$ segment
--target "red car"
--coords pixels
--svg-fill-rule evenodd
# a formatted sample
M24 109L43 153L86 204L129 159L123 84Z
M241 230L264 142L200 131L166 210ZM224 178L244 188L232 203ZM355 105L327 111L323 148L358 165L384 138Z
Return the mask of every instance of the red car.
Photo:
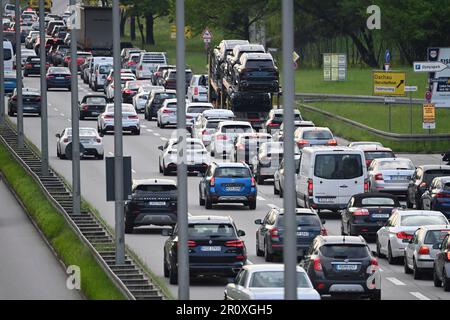
M92 53L88 52L77 52L77 66L79 71L80 69L80 67L85 61L88 57L92 57ZM70 53L69 51L64 58L63 62L64 66L69 67L71 62L71 58Z

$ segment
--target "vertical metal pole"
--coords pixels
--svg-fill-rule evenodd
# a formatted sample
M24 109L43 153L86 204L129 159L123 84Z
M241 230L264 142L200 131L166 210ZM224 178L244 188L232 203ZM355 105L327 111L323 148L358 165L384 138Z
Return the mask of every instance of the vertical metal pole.
M71 114L72 136L72 182L73 188L72 192L73 202L73 206L72 210L73 214L81 214L80 166L80 148L79 125L78 96L77 64L77 31L72 25L71 34L70 52L71 86ZM76 5L76 0L70 0L70 5Z
M20 1L16 0L15 5L15 21L16 55L16 62L17 96L17 127L18 133L17 142L19 148L23 148L24 139L23 126L23 109L22 86L22 75L21 52L20 17Z
M186 93L185 56L185 36L184 32L185 22L185 13L184 0L176 0L176 67L177 71L176 76L177 101L178 151L177 175L178 193L178 257L178 298L181 300L189 300L189 260L187 243L188 239L187 185L186 148L186 120L185 97Z
M41 103L41 165L41 172L43 176L48 175L49 162L48 155L48 125L47 102L47 97L46 74L46 54L45 50L40 50L40 81ZM40 43L45 43L45 11L44 0L39 0L39 19Z
M4 39L4 35L3 20L2 21L0 32L0 124L1 126L4 122L5 118L5 105L4 84L4 47L3 43ZM1 1L0 10L0 17L3 17L4 9L4 5L3 1Z
M392 104L388 103L388 118L389 116L388 122L389 132L393 131L392 130L392 126L391 111L391 105Z
M413 114L412 97L412 92L410 92L410 132L412 135L413 131Z
M284 181L284 185L283 189L285 193L283 201L285 230L283 253L285 269L285 275L284 279L285 283L285 300L297 300L297 274L296 270L297 264L296 229L296 202L294 144L294 69L292 55L294 48L294 38L293 34L294 26L293 22L294 18L293 12L294 8L293 4L293 0L282 0L282 39L283 73L283 98L284 110L283 114L284 132L284 156L285 162Z
M125 259L124 210L124 194L123 183L124 179L123 162L123 142L122 119L122 104L121 81L120 64L120 17L119 0L113 0L112 4L113 28L113 64L116 71L114 74L114 153L115 193L115 224L116 264L124 264Z

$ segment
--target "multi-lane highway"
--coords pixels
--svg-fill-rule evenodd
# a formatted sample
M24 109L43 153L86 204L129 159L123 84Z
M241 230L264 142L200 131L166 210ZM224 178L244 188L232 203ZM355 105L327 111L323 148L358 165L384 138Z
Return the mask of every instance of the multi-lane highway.
M133 175L135 179L158 177L163 177L158 171L158 146L163 144L174 133L174 128L160 129L156 127L156 122L145 121L140 114L142 127L140 136L124 135L124 155L132 155ZM412 276L404 274L402 265L390 265L383 259L379 259L382 277L382 299L450 299L450 293L446 293L440 288L434 288L431 278L423 280L413 280ZM258 202L256 211L250 211L239 205L231 205L215 206L213 210L209 210L206 214L223 215L230 215L236 223L238 228L244 230L247 234L244 238L248 251L248 258L253 263L264 263L263 258L257 257L255 251L255 233L257 228L254 223L255 219L263 218L271 206L282 206L282 199L273 195L273 185L268 184L263 186L258 186ZM71 110L69 92L55 90L48 93L50 161L51 166L70 182L71 178L71 162L67 160L59 160L56 156L56 141L55 134L60 132L71 124L70 116ZM114 227L114 204L106 202L105 173L104 161L90 160L81 160L81 184L82 196L98 209L103 218L110 226ZM136 230L134 234L126 236L126 243L159 277L163 277L163 269L162 262L165 237L161 236L161 229L151 227ZM191 299L223 299L223 291L226 281L207 279L191 283ZM194 215L205 214L205 209L198 204L198 185L200 178L196 176L190 176L188 183L189 212ZM25 134L35 145L40 146L40 118L31 116L24 119ZM327 221L325 226L330 234L340 234L340 216L325 213L322 215ZM440 163L440 155L402 155L411 158L416 165L427 163ZM104 136L105 156L112 156L114 151L113 146L113 135ZM39 88L39 78L35 77L25 78L24 85L28 87ZM79 80L79 93L80 99L86 94L91 92L89 88ZM80 126L96 128L96 120L90 121L81 121ZM174 294L177 295L177 287L168 285ZM373 242L370 247L375 248ZM175 174L171 179L176 179Z
M77 290L69 290L66 286L67 275L62 266L12 194L0 179L0 202L2 206L0 221L0 252L1 256L0 269L0 300L78 300L82 298Z

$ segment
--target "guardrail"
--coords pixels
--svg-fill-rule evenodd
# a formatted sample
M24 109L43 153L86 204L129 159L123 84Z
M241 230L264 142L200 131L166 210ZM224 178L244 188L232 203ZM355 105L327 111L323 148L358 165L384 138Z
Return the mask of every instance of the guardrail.
M342 117L309 105L301 104L301 107L309 111L318 113L326 117L337 120L341 121L352 126L369 132L386 139L397 141L415 141L419 142L442 141L450 141L450 134L434 134L430 135L426 134L402 134L387 132L373 128L355 121Z
M305 103L310 102L324 101L333 102L349 102L372 103L385 103L385 97L379 96L351 95L325 94L307 93L296 93L295 96L296 100L299 100ZM395 97L395 102L392 102L392 104L410 104L410 97ZM412 104L421 104L425 103L425 99L417 99L416 98L412 99Z
M63 180L50 167L48 176L42 176L40 172L41 166L41 160L39 155L26 142L23 149L18 148L17 143L17 133L10 123L6 122L5 126L0 126L0 140L15 158L38 184L44 193L46 197L62 215L68 223L71 228L80 239L90 250L101 267L114 284L128 300L146 299L159 300L163 299L159 289L144 275L145 273L133 260L127 253L124 265L115 265L114 237L96 216L91 212L82 210L81 214L76 215L71 212L71 205L72 198L69 186L66 186Z

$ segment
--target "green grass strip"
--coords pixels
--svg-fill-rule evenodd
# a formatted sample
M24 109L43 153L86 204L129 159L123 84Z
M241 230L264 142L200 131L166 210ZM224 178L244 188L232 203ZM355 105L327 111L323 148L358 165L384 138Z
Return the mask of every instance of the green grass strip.
M81 290L87 299L96 300L123 300L124 296L122 295L99 265L88 247L84 245L67 223L63 216L56 210L35 181L13 157L2 143L0 146L0 170L3 174L5 178L12 187L23 203L26 209L38 226L54 249L59 257L66 266L73 265L79 266L81 271Z

